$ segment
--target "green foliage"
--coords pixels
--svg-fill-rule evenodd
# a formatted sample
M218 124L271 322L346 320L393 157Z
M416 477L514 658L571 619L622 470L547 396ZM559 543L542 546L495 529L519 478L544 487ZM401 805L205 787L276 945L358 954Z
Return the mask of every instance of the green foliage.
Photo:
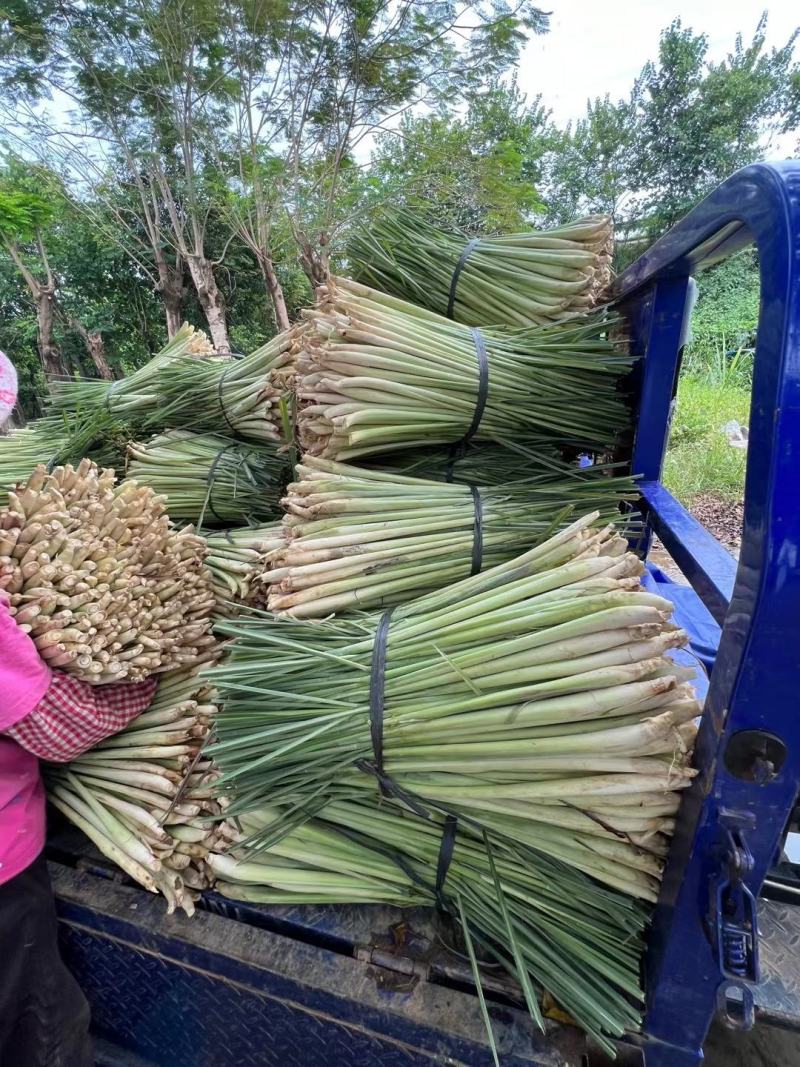
M664 471L664 484L683 502L689 504L698 494L711 493L729 500L742 500L747 452L729 445L722 428L731 419L747 426L749 418L750 388L730 383L721 384L683 375L680 380L676 408L673 420Z
M438 223L473 233L510 231L524 226L526 220L544 208L538 190L542 180L545 156L552 147L555 138L548 115L538 98L530 105L513 81L509 87L497 82L472 99L464 117L436 114L404 117L397 132L386 133L379 138L370 175L381 200L404 204L412 210L433 213Z
M684 370L688 375L723 385L729 382L744 385L749 384L752 368L752 349L758 324L760 291L757 259L754 251L747 250L698 276L699 296L692 318L692 340L685 353Z

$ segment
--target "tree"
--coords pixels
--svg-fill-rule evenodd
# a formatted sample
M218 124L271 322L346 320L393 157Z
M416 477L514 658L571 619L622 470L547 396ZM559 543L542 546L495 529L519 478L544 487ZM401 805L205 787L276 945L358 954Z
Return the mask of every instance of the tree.
M707 61L708 39L675 20L661 35L658 61L646 64L634 88L631 101L636 113L636 142L631 179L639 213L647 218L648 233L656 235L673 224L716 185L736 169L758 159L770 134L787 128L787 122L797 110L800 66L792 60L798 31L780 48L765 49L767 14L761 16L752 40L747 46L739 33L732 52L719 64Z
M29 179L25 179L18 169L11 166L0 180L0 241L25 282L35 307L37 326L37 345L43 368L47 376L64 375L67 369L54 337L54 328L56 313L56 279L44 244L43 231L52 223L55 212L52 201L44 195L44 190Z
M497 81L472 98L463 117L436 114L403 116L397 131L386 131L379 137L370 172L376 200L387 200L435 215L438 221L472 233L506 231L521 227L530 216L544 208L539 193L543 175L543 164L556 135L538 97L530 106L514 81L508 86Z

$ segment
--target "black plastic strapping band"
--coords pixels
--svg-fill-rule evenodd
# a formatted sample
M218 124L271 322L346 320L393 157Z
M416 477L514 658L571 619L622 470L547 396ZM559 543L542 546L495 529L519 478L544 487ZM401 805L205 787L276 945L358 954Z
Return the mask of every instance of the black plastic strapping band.
M52 474L53 471L58 464L58 456L53 456L48 462L46 466L46 470L47 474Z
M458 260L452 276L448 298L447 312L446 312L448 319L453 319L453 315L458 283L461 273L469 257L476 248L480 242L480 238L474 238L467 243Z
M444 905L443 889L453 856L458 821L455 815L447 815L445 821L437 863L435 889L437 904L441 910L445 910Z
M229 428L234 436L238 436L238 433L234 425L229 418L223 398L223 389L225 380L228 373L234 364L230 363L221 374L219 379L217 393L218 403L222 414Z
M229 444L218 450L211 463L206 478L208 489L207 505L216 519L220 522L226 521L215 511L212 498L214 477L217 467L222 458L225 453L236 446Z
M473 416L469 427L461 439L450 446L449 454L444 473L445 480L449 483L453 481L453 465L464 456L467 447L476 433L482 420L488 398L489 376L489 361L484 337L479 329L472 327L470 331L474 343L478 366L478 376L477 391Z
M111 407L111 399L117 388L126 380L122 378L110 384L105 397L105 407L109 414L113 414Z
M381 616L376 631L373 646L371 663L369 696L371 737L375 767L379 782L384 776L383 753L384 692L388 633L393 609L389 609Z
M474 485L469 487L472 497L474 510L472 556L470 577L480 573L482 567L483 545L483 517L482 500L478 488Z

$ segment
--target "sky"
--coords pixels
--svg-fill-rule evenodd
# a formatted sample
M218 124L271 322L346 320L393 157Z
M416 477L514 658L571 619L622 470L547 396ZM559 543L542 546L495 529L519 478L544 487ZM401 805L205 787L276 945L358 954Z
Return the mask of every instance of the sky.
M705 32L709 39L709 58L718 61L732 50L737 32L742 32L746 43L751 40L762 11L769 10L767 46L782 46L800 21L800 2L794 0L668 0L566 0L550 0L540 5L551 12L551 32L528 43L518 73L520 87L531 97L541 92L544 104L551 109L559 126L584 114L587 100L609 93L614 100L627 96L645 61L656 58L660 32L676 17L696 32Z

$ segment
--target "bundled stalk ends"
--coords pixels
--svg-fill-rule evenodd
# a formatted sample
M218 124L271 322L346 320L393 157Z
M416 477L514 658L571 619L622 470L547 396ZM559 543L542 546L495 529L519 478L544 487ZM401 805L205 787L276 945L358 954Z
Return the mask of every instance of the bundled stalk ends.
M128 476L165 497L169 514L173 519L191 521L199 525L227 525L255 518L270 518L276 515L280 496L289 471L288 458L273 445L258 446L215 435L173 430L152 438L147 443L130 443Z
M625 345L608 337L616 322L600 312L581 321L515 331L483 330L479 332L347 279L336 278L320 290L318 307L306 312L307 327L299 332L294 363L299 445L308 454L345 461L376 453L460 442L466 438L492 441L520 451L571 447L599 454L617 445L630 424L630 413L619 387L632 362ZM479 349L485 354L485 372L482 376Z
M191 915L198 892L212 884L202 863L213 850L225 850L227 829L219 820L222 809L211 793L216 773L202 752L218 711L213 687L198 677L200 660L213 658L217 651L212 648L191 667L163 675L151 706L128 727L66 765L47 767L46 778L49 799L67 818L84 831L100 851L146 889L164 894L170 913L179 906Z
M159 402L149 419L150 424L159 429L169 425L200 432L221 432L255 442L276 442L284 439L286 414L281 405L282 392L270 384L269 375L287 361L291 343L291 331L285 331L242 359L178 359L162 370L158 381Z
M149 489L129 481L117 484L113 470L101 470L87 459L76 466L58 467L50 474L40 465L25 483L10 493L8 505L0 514L0 586L10 597L10 610L19 625L30 634L45 661L92 683L134 681L193 661L215 642L209 631L214 600L210 576L203 566L205 543L191 529L177 530L172 526L160 498Z
M244 527L213 532L206 535L207 555L204 564L211 574L213 588L218 600L218 610L229 602L261 604L264 598L262 583L268 567L267 556L281 547L285 541L281 526L276 524L271 526Z
M304 457L282 503L288 513L283 519L284 538L268 556L269 568L260 578L269 590L268 609L300 617L322 616L350 608L361 609L397 603L500 563L551 535L555 526L567 524L569 514L602 507L602 519L633 529L634 517L620 513L620 504L636 498L635 484L630 477L607 477L602 469L585 471L557 464L541 473L500 486L479 488L363 469L315 457Z
M366 229L357 231L348 248L348 258L355 265L356 279L468 325L532 326L588 311L603 301L612 276L613 224L609 215L593 215L553 229L484 237L471 241L466 235L441 229L405 210L384 213Z

